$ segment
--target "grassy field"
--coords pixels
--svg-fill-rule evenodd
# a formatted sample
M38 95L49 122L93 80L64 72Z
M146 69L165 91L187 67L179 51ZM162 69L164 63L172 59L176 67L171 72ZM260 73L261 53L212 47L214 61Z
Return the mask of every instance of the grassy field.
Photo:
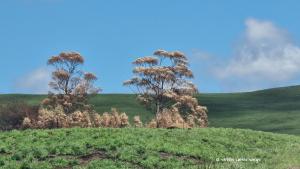
M0 168L9 169L38 169L43 168L66 169L73 168L77 169L86 168L117 168L183 168L240 169L244 168L259 169L295 169L300 168L300 137L286 134L300 135L300 86L271 89L253 92L239 93L201 94L197 96L201 104L207 106L209 110L209 120L211 128L199 129L175 129L171 130L163 129L129 128L120 129L90 128L81 128L46 130L33 130L0 132ZM152 118L153 114L137 103L134 95L126 94L104 94L93 97L90 101L99 113L109 111L111 107L115 107L131 116L140 115L145 122ZM0 104L16 101L23 101L36 106L46 95L11 95L0 95ZM254 131L255 130L271 131L270 132ZM235 128L249 128L247 129L233 129ZM285 134L274 134L276 133L287 133Z
M254 92L242 93L230 93L208 94L200 94L198 98L201 104L207 106L209 110L208 117L209 115L209 127L246 128L256 130L267 131L281 133L300 135L300 86L294 86L292 87L288 87L264 90ZM125 94L101 94L91 99L91 104L93 104L96 110L101 113L107 111L112 107L118 108L118 109L127 113L131 117L139 114L144 122L149 121L153 116L153 114L137 103L135 99L135 95ZM38 95L0 95L0 104L2 104L16 100L22 100L32 104L38 104L46 96Z
M127 168L168 168L172 169L179 168L209 168L216 169L220 168L227 169L241 168L262 169L284 169L300 167L300 141L299 136L295 136L282 134L277 134L241 129L206 128L204 129L172 129L174 130L160 129L130 128L120 129L108 129L100 128L96 129L82 128L75 128L71 129L39 130L0 132L0 168L9 169L16 169L20 168L24 169L73 168L77 169L82 168L108 168L112 169Z

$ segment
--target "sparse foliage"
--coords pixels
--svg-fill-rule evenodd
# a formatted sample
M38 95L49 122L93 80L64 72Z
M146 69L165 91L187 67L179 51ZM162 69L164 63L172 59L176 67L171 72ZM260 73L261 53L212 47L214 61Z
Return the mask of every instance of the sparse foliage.
M193 120L196 125L202 127L207 127L207 119L206 108L199 106L198 102L194 95L198 92L196 86L188 80L193 78L193 73L188 67L188 61L186 56L182 53L178 51L170 52L163 50L158 50L154 52L154 56L149 56L136 59L133 63L136 66L133 71L135 75L134 77L124 83L124 85L135 86L138 94L138 100L145 105L155 111L156 115L156 120L157 127L160 127L159 118L167 113L163 111L173 111L175 108L186 121L190 116L194 116Z
M94 82L98 79L95 75L91 73L86 73L79 69L79 66L84 63L84 59L79 53L73 52L62 52L57 56L53 56L48 60L48 64L54 67L55 69L52 74L52 81L48 84L54 92L50 92L47 99L43 100L42 104L47 107L53 109L58 106L62 106L65 113L71 113L77 110L85 111L86 110L90 110L90 105L87 104L88 95L93 94L97 94L101 89L94 87Z

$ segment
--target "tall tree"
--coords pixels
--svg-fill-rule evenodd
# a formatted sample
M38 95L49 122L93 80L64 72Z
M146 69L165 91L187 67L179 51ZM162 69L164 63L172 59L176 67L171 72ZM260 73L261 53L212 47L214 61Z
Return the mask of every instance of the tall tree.
M50 92L48 99L44 100L44 105L53 106L62 105L66 113L69 113L77 109L82 109L90 107L87 103L87 98L89 94L96 94L101 90L93 85L97 78L94 74L90 73L86 73L79 69L79 65L80 66L84 64L84 58L79 53L75 52L63 52L56 56L52 56L48 61L48 65L54 66L55 70L52 73L52 81L48 84L54 92Z
M176 107L185 118L191 120L200 126L205 127L207 126L207 119L206 108L199 105L197 99L193 96L198 92L195 85L188 80L193 78L193 73L188 67L188 59L182 52L176 51L169 52L164 50L158 50L154 52L153 56L148 56L136 59L133 63L135 66L133 72L135 76L129 80L124 82L124 85L135 86L138 94L138 100L155 111L157 118L163 109L168 109Z

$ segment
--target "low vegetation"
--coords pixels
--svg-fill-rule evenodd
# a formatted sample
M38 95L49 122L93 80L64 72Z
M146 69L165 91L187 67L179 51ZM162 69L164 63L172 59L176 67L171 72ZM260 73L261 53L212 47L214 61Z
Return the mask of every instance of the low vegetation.
M39 130L12 131L8 132L0 132L0 168L8 169L29 168L33 169L68 168L111 168L143 168L147 169L156 168L195 168L230 169L234 168L269 169L281 169L296 168L300 166L300 139L296 136L276 134L238 129L205 128L183 129L171 129L123 128L124 129L112 128L73 128L71 129Z
M300 135L300 106L299 102L300 98L300 86L292 86L290 87L285 87L245 93L223 93L207 94L203 93L197 98L201 103L209 108L209 127L242 128L288 134ZM129 120L133 125L133 117L138 115L143 123L148 123L155 116L152 112L145 108L136 101L136 96L132 94L102 94L91 98L89 103L93 105L96 112L102 113L111 111L111 107L115 107L121 112L126 112L129 118ZM5 104L13 102L22 102L27 103L30 105L37 105L47 96L43 95L18 95L11 94L7 95L0 95L0 104Z
M0 104L0 130L5 130L18 129L22 128L22 125L24 118L28 117L31 118L36 117L38 113L39 106L33 106L28 104L23 101L18 101L14 100L6 104Z
M124 113L119 113L116 108L112 108L111 112L106 112L101 115L97 113L93 113L86 111L77 111L68 114L64 113L63 107L58 106L54 109L49 110L45 108L40 108L38 112L38 116L35 118L31 118L25 117L22 123L21 129L34 128L41 129L62 128L83 127L81 128L88 127L105 127L118 128L129 127L130 125L128 120L128 116Z

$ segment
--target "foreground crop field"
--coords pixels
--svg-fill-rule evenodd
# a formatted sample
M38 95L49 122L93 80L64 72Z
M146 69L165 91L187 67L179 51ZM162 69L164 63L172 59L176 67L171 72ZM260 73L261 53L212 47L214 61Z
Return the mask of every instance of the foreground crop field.
M267 168L274 169L278 168L283 169L293 167L300 167L300 137L294 136L268 133L249 130L237 129L208 128L204 129L175 129L173 130L161 129L127 128L123 129L83 128L74 128L72 129L40 130L12 131L10 132L0 132L0 168L10 169L27 168L45 169L50 168L125 168L218 168ZM249 160L237 162L238 159Z
M201 104L207 106L209 110L208 117L209 115L209 127L242 128L280 133L300 135L300 86L290 87L278 88L246 93L230 93L208 94L202 94L198 96L198 98ZM146 122L150 120L154 115L136 102L135 95L125 94L101 94L94 97L89 102L93 104L96 110L101 113L108 111L113 107L125 112L132 118L135 115L140 115L143 121ZM0 95L0 104L4 104L8 102L12 102L18 100L26 101L26 102L37 105L46 96L40 95Z

